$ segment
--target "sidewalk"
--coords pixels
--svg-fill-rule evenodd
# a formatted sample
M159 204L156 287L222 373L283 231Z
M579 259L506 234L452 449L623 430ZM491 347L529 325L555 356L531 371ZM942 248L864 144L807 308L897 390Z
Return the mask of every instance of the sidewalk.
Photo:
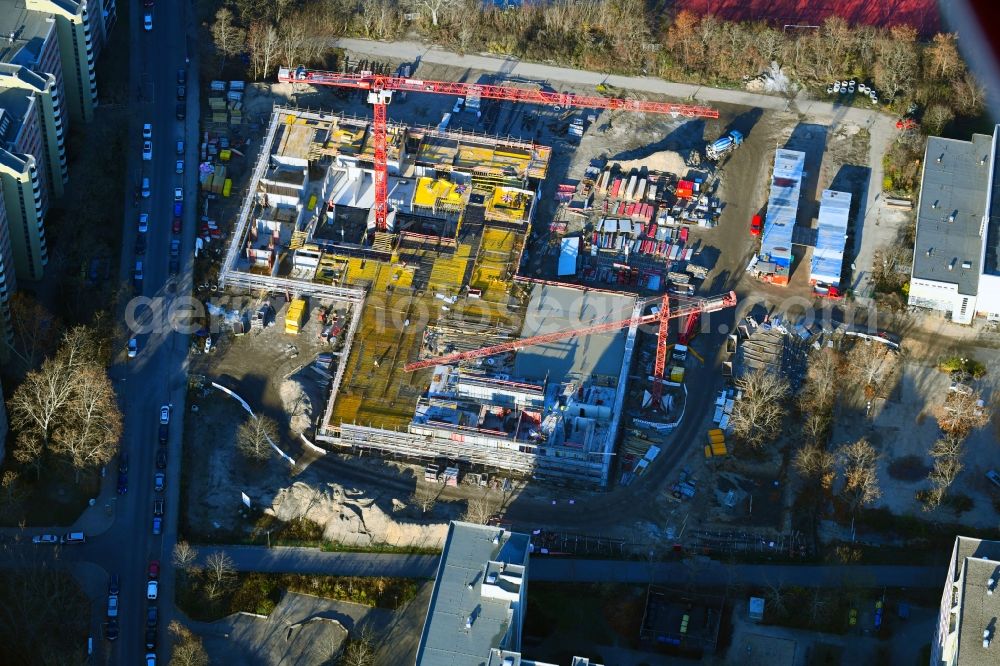
M851 107L810 99L801 91L792 101L785 97L683 83L676 83L649 76L624 76L523 61L515 57L504 58L487 54L462 55L433 46L413 41L383 42L360 39L343 38L334 40L334 46L354 53L376 58L390 57L410 62L426 62L488 72L502 72L509 77L519 77L590 86L602 84L624 89L642 91L681 99L756 107L779 111L791 111L830 121L850 120L868 128L881 115L877 110Z

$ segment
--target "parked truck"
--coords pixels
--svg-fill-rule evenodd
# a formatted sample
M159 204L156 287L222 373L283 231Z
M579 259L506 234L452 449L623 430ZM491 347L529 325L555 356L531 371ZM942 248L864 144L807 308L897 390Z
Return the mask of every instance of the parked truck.
M706 146L706 157L711 160L717 161L732 152L742 144L744 138L741 132L733 130L728 133L714 142Z

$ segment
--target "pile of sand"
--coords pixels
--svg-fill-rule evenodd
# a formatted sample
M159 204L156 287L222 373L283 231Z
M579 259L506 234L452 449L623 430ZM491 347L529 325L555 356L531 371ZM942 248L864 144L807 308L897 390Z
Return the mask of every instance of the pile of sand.
M292 379L287 379L281 385L279 391L285 413L289 415L289 427L292 432L301 434L309 429L312 422L312 403L308 395L304 390L300 382Z
M367 497L359 490L346 489L331 482L316 488L300 481L283 489L274 497L269 513L285 522L304 517L323 526L325 539L332 542L358 546L367 546L375 544L387 544L401 546L439 547L443 544L447 530L446 523L414 523L398 522L384 512L371 497Z
M618 165L622 172L627 173L631 170L644 167L648 170L673 173L682 175L687 173L689 168L686 164L685 158L682 154L675 151L664 150L651 154L645 158L630 160L609 160L608 167Z

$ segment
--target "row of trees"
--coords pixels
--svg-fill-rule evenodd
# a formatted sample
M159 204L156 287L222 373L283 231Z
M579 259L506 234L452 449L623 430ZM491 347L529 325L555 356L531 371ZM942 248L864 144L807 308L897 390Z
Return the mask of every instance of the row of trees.
M840 17L830 17L816 28L785 30L765 22L732 22L683 10L667 21L660 10L637 0L555 0L506 8L478 0L247 0L230 0L217 14L211 30L216 47L223 59L246 52L254 78L271 77L275 65L319 62L333 37L351 35L380 39L401 38L408 29L421 28L426 38L461 51L487 51L541 60L555 60L580 67L632 73L648 71L673 80L733 84L758 75L776 61L799 83L824 87L834 80L853 78L874 83L883 99L915 101L927 108L928 119L937 129L957 114L976 114L982 109L984 93L959 56L955 34L939 34L929 41L921 41L913 28L901 25L890 29L850 25Z
M69 464L79 482L81 472L92 471L108 463L117 453L122 430L122 418L111 381L106 370L110 356L107 340L93 328L81 325L70 329L64 334L61 345L55 355L45 360L38 369L29 371L8 401L11 428L16 432L13 457L26 468L34 470L38 478L54 463Z

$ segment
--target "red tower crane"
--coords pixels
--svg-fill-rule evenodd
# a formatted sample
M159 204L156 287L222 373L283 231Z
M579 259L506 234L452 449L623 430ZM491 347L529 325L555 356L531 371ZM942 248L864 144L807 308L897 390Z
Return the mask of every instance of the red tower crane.
M734 290L725 294L702 299L676 299L677 305L671 310L669 296L665 294L660 299L652 299L646 303L659 302L659 309L649 314L577 328L558 331L473 350L454 353L412 362L404 366L405 371L413 371L442 364L447 364L491 356L535 345L548 343L583 335L613 331L635 325L658 323L656 359L654 369L655 382L651 388L655 404L661 395L663 378L666 366L668 347L667 342L669 320L679 317L688 317L688 322L693 321L703 313L719 311L736 305L737 300Z
M299 68L279 68L278 77L279 82L334 86L368 91L368 101L373 107L372 133L374 146L375 222L377 231L385 231L387 227L388 203L387 162L386 143L387 131L386 108L394 91L400 91L465 96L472 94L486 99L577 108L620 110L688 117L719 118L718 111L710 107L597 96L587 96L503 85L494 85L433 81L367 73L354 74L321 71Z

